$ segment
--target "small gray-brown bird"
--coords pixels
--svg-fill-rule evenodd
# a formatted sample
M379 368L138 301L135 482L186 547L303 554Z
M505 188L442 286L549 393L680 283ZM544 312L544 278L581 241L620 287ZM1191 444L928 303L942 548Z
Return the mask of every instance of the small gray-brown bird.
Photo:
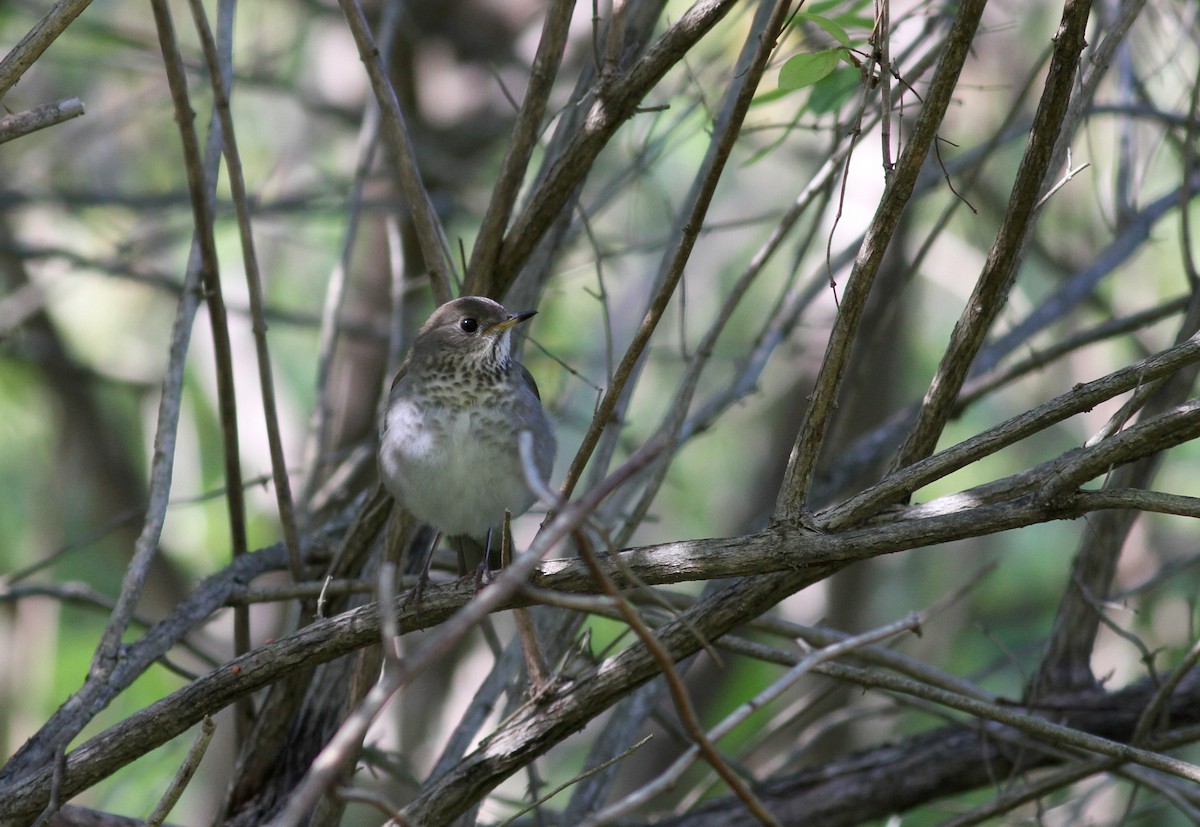
M465 536L481 541L486 549L492 528L502 525L506 508L515 516L525 512L536 498L526 483L518 447L518 435L523 429L532 433L534 463L543 480L549 477L557 449L552 425L542 405L536 383L527 369L512 358L511 329L532 317L536 311L513 313L489 298L468 296L443 304L425 322L394 379L382 425L378 460L385 488L415 518L432 526L441 536ZM429 572L427 557L416 595L418 600Z

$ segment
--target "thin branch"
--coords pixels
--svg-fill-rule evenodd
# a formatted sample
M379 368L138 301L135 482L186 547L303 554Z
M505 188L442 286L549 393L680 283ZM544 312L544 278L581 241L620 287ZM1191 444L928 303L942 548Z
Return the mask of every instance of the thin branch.
M59 0L21 39L0 62L0 99L7 93L50 45L90 4L90 0Z
M339 257L330 274L321 313L317 350L317 360L315 381L316 397L310 419L304 454L306 477L301 502L308 508L324 478L333 408L331 378L336 348L343 331L341 314L345 302L352 257L364 208L365 183L376 156L381 118L378 103L370 102L364 109L357 138L357 160L352 184L347 199L346 225L342 238ZM384 5L379 48L384 56L388 55L394 34L401 4L390 1Z
M0 116L0 144L31 133L83 115L86 111L83 103L77 98L71 98L45 104L15 114Z
M507 827L515 822L521 816L535 809L564 790L577 783L604 771L611 766L631 755L651 740L654 735L647 735L640 740L625 749L615 756L583 772L566 782L549 791L538 799L515 813L508 819L499 823L496 827Z
M671 447L650 471L651 477L643 487L638 500L624 521L624 525L615 539L617 546L627 543L650 509L677 453L676 448L683 435L688 412L705 368L714 352L718 340L732 316L791 230L808 209L825 191L837 167L837 159L847 156L850 146L844 145L837 149L800 193L734 283L727 291L719 309L691 357L674 397L656 432L661 438L668 439ZM768 3L762 3L751 31L761 31L770 21L764 17L771 12ZM751 40L746 43L747 57L753 57ZM819 222L813 222L814 235Z
M893 468L901 468L930 455L944 429L972 363L1014 283L1036 216L1036 210L1068 109L1080 52L1084 47L1091 0L1066 0L1042 97L1035 118L1029 142L1017 172L1007 208L982 271L960 317L910 433L898 452Z
M322 594L333 595L343 595L369 593L375 589L375 585L367 580L345 579L338 580L328 579L323 581L308 581L277 587L240 587L232 591L227 600L228 605L249 604L269 602L285 602L290 600L315 598Z
M267 340L261 277L255 248L246 187L230 109L229 94L232 84L232 56L228 52L222 59L200 0L190 0L193 17L208 67L213 91L216 116L223 139L227 173L239 228L259 374L261 394L278 512L289 557L292 579L297 582L304 579L303 554L279 425L271 363ZM234 547L235 554L240 550L236 541Z
M1143 247L1157 223L1177 207L1182 193L1189 190L1182 185L1157 198L1138 211L1127 216L1118 235L1088 265L1077 272L1052 294L1043 299L1025 318L991 342L980 352L974 368L975 373L993 369L1002 358L1066 315L1092 294L1103 279L1113 274ZM1190 183L1194 186L1200 184L1200 176L1195 176Z
M904 632L919 629L920 619L916 614L862 634L850 637L807 654L769 686L728 715L707 733L707 738L715 742L749 718L751 714L773 702L803 677L820 665L846 654ZM584 825L593 827L614 822L677 784L684 772L694 764L699 751L697 746L691 746L665 770L649 783L628 794L619 801L590 816Z
M607 390L571 463L562 486L562 498L569 498L604 431L609 425L614 411L676 289L691 254L713 196L762 76L766 68L785 17L788 3L780 0L775 6L765 27L751 34L746 46L753 44L755 48L747 66L730 85L720 116L714 127L714 137L694 181L687 219L681 224L678 242L664 259L661 281L637 330L616 371L612 384ZM689 14L703 3L698 3Z
M1079 384L1070 391L1032 410L1014 417L978 435L891 474L879 483L822 514L821 524L825 530L834 531L859 522L877 512L882 506L899 501L917 489L1067 418L1132 389L1147 381L1172 374L1200 360L1200 336L1091 382Z
M201 723L201 727L192 743L184 760L158 803L145 822L145 827L160 827L163 823L194 776L205 754L216 728L216 724L211 717L206 717Z
M593 576L615 603L622 618L634 631L638 638L654 658L666 683L680 721L693 743L688 752L693 756L702 755L712 768L729 787L759 823L766 825L779 825L778 821L719 753L714 742L720 735L711 736L705 732L689 693L674 665L674 660L627 600L623 599L617 587L597 563L595 553L585 532L576 532L576 539L583 557ZM607 820L589 818L584 824L595 825Z
M794 812L797 807L813 820L828 818L831 811L845 806L846 790L861 804L861 784L888 784L910 776L913 771L912 756L934 754L944 756L937 771L922 783L946 792L963 788L954 785L965 769L970 777L982 778L979 765L1011 758L995 753L989 756L988 743L1012 741L1012 728L1031 737L1021 740L1025 770L1063 759L1065 747L1086 749L1108 757L1089 759L1051 774L1058 781L1045 787L1036 783L997 797L995 811L989 804L975 812L1000 813L1021 803L1024 789L1040 790L1042 794L1077 779L1116 768L1127 761L1126 744L1083 732L1082 726L1102 729L1126 739L1133 730L1136 711L1145 706L1140 699L1152 694L1147 684L1115 692L1068 695L1060 703L1024 710L1011 704L968 701L949 692L878 671L838 664L824 664L815 670L826 676L864 688L873 688L938 704L995 723L971 732L958 724L874 749L840 766L817 768L769 783L769 798L786 800ZM1163 751L1200 739L1200 728L1194 725L1177 729L1144 745L1138 756L1156 763L1161 759L1174 762L1149 750ZM733 651L787 665L795 664L801 655L765 647L733 636L721 641ZM886 815L896 804L884 793L874 807L858 808L858 820ZM693 811L692 819L713 819L722 802L712 802ZM1175 765L1181 777L1196 774L1198 768L1183 766ZM974 767L964 767L946 757L956 754ZM1052 715L1071 724L1049 723L1040 715ZM696 823L681 818L676 823Z
M576 0L554 0L548 8L531 69L525 95L480 227L478 238L472 254L464 289L467 294L490 293L487 286L495 269L506 227L512 213L537 142L546 108L563 55Z
M440 305L452 299L451 277L455 270L443 229L424 185L413 146L408 134L403 113L360 3L356 0L338 0L365 67L382 114L385 137L394 155L400 180L413 220L416 233L429 274L435 301Z
M586 121L544 173L525 207L517 217L503 243L496 269L496 291L504 292L546 231L551 226L601 151L622 124L636 113L641 100L679 59L736 6L734 0L697 0L649 49L637 63L610 84L603 86L589 105Z
M1166 448L1200 436L1200 399L1195 399L1126 429L1093 445L1071 452L1063 458L1039 490L1039 496L1052 500L1062 495L1115 466L1155 454Z
M897 162L893 177L887 185L856 260L832 330L805 417L796 439L776 504L774 518L781 521L798 519L807 513L807 501L813 475L835 405L870 290L901 217L916 184L918 175L951 99L985 5L985 0L968 0L959 5L955 20L946 38L946 44L912 133Z
M1093 491L1081 491L1074 495L1077 501L1090 510L1129 509L1143 512L1200 518L1200 498L1141 489L1104 489Z
M209 317L216 373L219 420L221 424L227 509L229 518L232 556L236 558L247 553L246 510L241 471L237 408L234 384L232 350L214 235L215 212L213 202L205 188L183 61L175 36L174 26L165 0L152 0L156 26L183 145L193 210L193 218L199 238L205 299ZM249 616L245 609L235 609L234 622L235 649L240 652L248 650L250 645ZM239 710L237 731L239 738L249 729L251 710L244 704ZM221 119L218 113L214 119L214 131L221 130ZM117 641L109 640L109 646L115 646Z
M1193 82L1190 98L1182 154L1183 180L1188 184L1197 180L1197 133L1200 127L1200 68L1197 77ZM1179 196L1181 248L1182 262L1188 283L1194 291L1200 288L1200 275L1192 252L1193 246L1192 217L1187 207L1194 195L1195 186L1188 185L1181 189Z
M605 48L600 75L602 83L608 82L619 72L625 40L626 20L629 8L627 0L610 0L610 20L607 34L605 40Z
M1109 66L1121 47L1126 44L1129 32L1145 5L1145 0L1122 0L1115 17L1097 29L1096 36L1103 36L1098 45L1092 49L1082 71L1078 86L1061 120L1062 127L1056 141L1048 169L1055 169L1062 167L1068 155L1071 141L1079 125L1090 112L1100 85L1107 73Z
M1124 316L1115 316L1093 326L1063 337L1042 347L1033 348L1031 355L1002 369L997 368L968 380L964 385L956 406L956 414L960 414L968 406L1007 384L1037 371L1046 369L1056 361L1089 345L1148 327L1185 309L1189 302L1189 296L1182 296L1145 310Z
M382 713L386 705L403 684L405 668L396 651L398 632L395 616L389 609L394 603L395 564L390 560L380 565L378 583L379 599L375 605L378 613L384 664L378 680L313 761L301 782L289 793L285 808L270 821L271 827L296 827L306 822L320 799L349 768L361 750L368 728Z
M870 61L865 65L868 73L877 71L880 93L880 112L882 163L885 181L891 178L894 168L894 163L892 159L892 135L891 124L893 101L891 84L893 68L890 57L891 26L890 19L890 0L875 0L875 16L874 25L869 41L873 49ZM871 83L868 74L867 86ZM877 61L877 70L874 65Z

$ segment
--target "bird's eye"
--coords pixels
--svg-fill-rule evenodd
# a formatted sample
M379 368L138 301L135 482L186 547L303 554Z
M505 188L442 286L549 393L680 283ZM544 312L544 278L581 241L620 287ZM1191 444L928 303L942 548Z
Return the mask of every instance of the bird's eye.
M470 334L476 332L478 328L478 322L472 318L463 318L460 323L460 326L463 331Z

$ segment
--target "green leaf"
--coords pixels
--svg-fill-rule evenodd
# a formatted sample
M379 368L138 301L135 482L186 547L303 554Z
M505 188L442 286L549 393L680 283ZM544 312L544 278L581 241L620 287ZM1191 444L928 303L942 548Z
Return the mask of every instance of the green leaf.
M807 9L809 13L818 14L823 14L838 7L843 7L841 14L842 17L857 11L865 7L871 0L854 0L848 3L844 0L816 0L807 4Z
M829 49L813 53L796 55L788 59L781 68L779 76L779 88L787 90L802 88L813 84L830 74L838 64L840 49Z
M837 111L856 91L861 81L861 72L855 68L843 68L828 74L814 84L806 108L812 114L818 115Z
M851 43L850 39L843 27L833 20L826 17L808 12L798 12L795 16L795 20L806 20L819 26L844 47L849 47Z

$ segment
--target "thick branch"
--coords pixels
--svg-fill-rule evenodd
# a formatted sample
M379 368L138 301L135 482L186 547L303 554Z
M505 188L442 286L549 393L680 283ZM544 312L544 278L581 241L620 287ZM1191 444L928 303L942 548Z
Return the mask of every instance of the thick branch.
M756 617L785 596L828 575L834 569L855 560L1081 515L1088 501L1068 498L1052 505L1025 498L993 504L944 508L918 507L926 516L830 535L783 527L740 537L673 543L623 551L621 566L605 556L599 560L608 577L627 588L626 567L648 585L755 575L698 604L688 614L688 622L710 639ZM179 735L201 719L296 670L337 658L379 640L379 612L373 603L305 628L235 659L96 736L68 755L65 795L85 789L136 758ZM476 791L496 785L534 751L542 751L585 724L607 704L617 700L655 673L656 663L637 646L640 656L627 651L603 667L593 680L572 686L552 702L557 711L544 722L528 721L531 742L501 758L490 754L475 756L486 767L457 777ZM428 588L418 613L401 595L396 604L401 632L437 625L461 609L476 595L471 578L464 581ZM0 789L0 819L40 811L50 790L51 770L46 766ZM538 587L571 592L597 593L598 589L581 560L569 559L544 562L531 582ZM686 626L665 628L659 637L677 659L693 653L701 644ZM531 603L519 597L495 607L500 610ZM274 563L283 563L282 551L276 549Z

